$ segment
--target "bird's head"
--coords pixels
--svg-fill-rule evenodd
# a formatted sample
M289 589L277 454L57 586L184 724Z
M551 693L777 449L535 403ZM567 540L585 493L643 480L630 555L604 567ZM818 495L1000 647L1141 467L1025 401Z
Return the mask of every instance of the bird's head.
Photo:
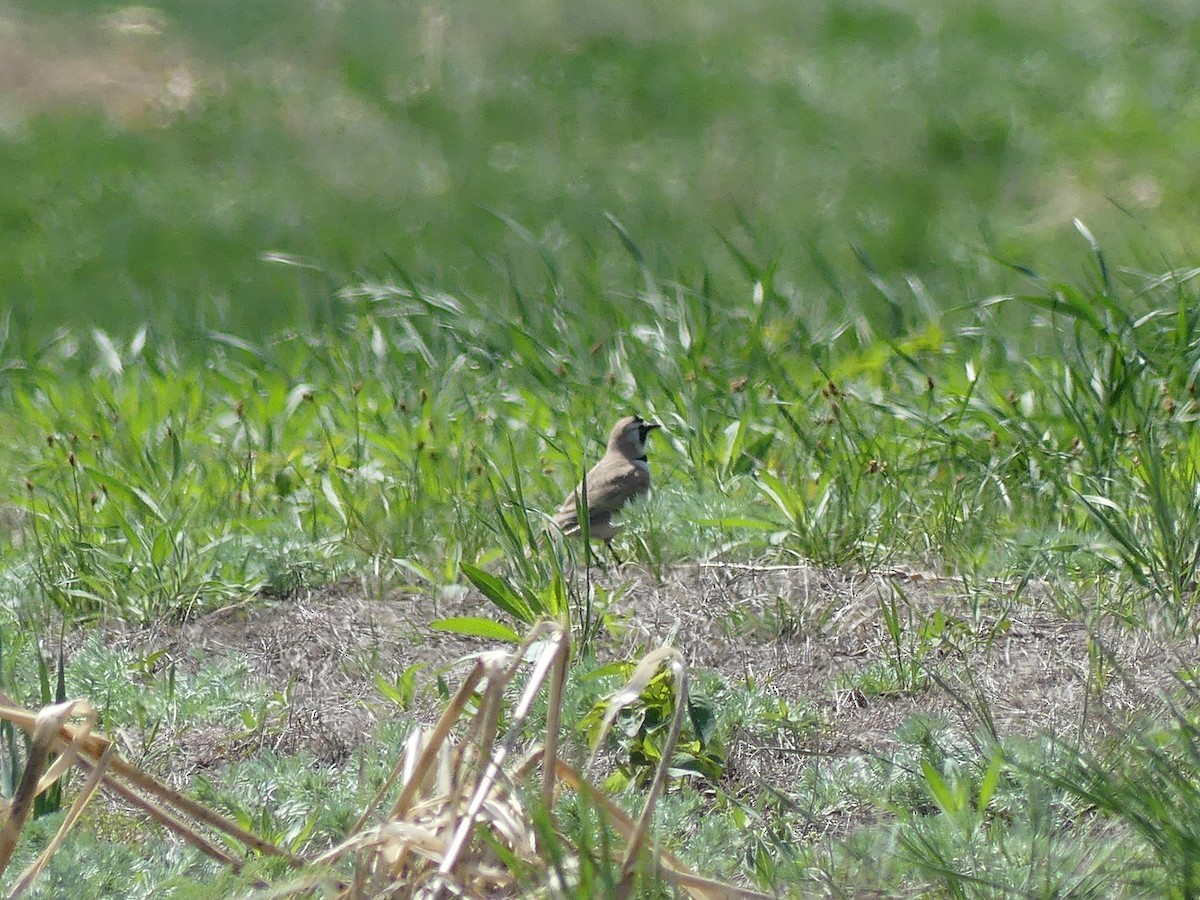
M625 417L618 421L614 427L609 437L608 448L610 452L617 452L631 459L643 459L645 455L645 444L650 432L661 427L658 423L647 422L637 415Z

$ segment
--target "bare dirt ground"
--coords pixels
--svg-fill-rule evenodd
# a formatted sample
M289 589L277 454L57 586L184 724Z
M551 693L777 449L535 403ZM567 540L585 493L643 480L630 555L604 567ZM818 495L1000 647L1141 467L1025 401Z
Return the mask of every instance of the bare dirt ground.
M199 64L165 34L167 22L160 12L148 7L128 6L97 16L82 16L62 22L31 21L0 3L0 132L18 127L25 117L53 107L64 106L100 110L118 125L150 124L188 109L198 99L201 76ZM217 86L209 73L203 73L209 90Z
M756 690L785 699L791 708L814 708L824 723L807 746L783 746L751 729L733 738L727 771L731 789L766 784L785 793L808 768L855 755L884 755L897 744L896 730L916 715L939 717L964 735L1050 735L1084 746L1159 708L1180 688L1175 674L1193 664L1196 645L1108 623L1085 629L1078 616L1060 613L1064 598L1039 585L986 584L969 590L962 582L902 572L860 575L795 566L710 565L678 567L657 577L637 568L593 573L596 580L617 592L609 611L610 627L597 652L602 659L632 659L666 641L681 649L694 669L716 673L726 685L753 678ZM377 691L376 672L392 678L417 661L443 672L452 690L472 654L489 647L489 642L431 630L428 623L449 615L500 615L473 590L453 600L397 591L375 598L359 583L344 583L275 600L258 598L185 624L112 632L108 642L145 654L163 648L185 672L227 655L247 660L254 679L290 695L287 719L257 738L246 736L242 723L181 731L169 778L184 785L194 773L240 758L266 743L282 752L308 751L321 761L338 765L374 733L378 717L400 715ZM873 691L869 674L888 669L888 660L918 661L919 689ZM870 811L848 807L819 825L825 833L846 833L871 816ZM432 690L420 691L409 714L430 724L441 711ZM899 657L885 622L887 604L894 604L900 626Z

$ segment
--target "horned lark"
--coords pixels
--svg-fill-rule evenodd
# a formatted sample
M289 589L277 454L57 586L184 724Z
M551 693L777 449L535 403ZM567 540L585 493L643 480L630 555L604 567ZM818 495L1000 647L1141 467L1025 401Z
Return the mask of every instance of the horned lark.
M579 517L579 496L586 491L589 538L604 541L613 557L617 559L610 542L622 526L612 524L611 519L627 502L648 492L651 482L645 447L649 432L662 426L647 422L636 416L627 416L618 421L611 431L605 455L586 475L583 482L567 496L554 518L556 525L568 536L582 533Z

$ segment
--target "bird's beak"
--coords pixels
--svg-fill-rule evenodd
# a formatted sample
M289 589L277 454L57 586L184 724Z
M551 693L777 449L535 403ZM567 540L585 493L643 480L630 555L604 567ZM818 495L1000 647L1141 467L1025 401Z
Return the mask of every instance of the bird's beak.
M644 424L645 429L650 430L661 429L662 427L660 423L649 422Z

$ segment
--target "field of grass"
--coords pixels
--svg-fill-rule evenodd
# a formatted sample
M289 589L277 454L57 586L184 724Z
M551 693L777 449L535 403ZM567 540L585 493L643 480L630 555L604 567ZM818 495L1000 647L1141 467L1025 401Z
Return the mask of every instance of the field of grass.
M67 696L87 695L124 753L266 836L310 857L338 842L393 764L406 729L454 690L427 625L437 615L487 611L519 633L544 610L575 626L578 649L565 704L581 716L616 683L601 664L630 661L671 630L653 630L648 612L683 572L775 566L911 584L815 601L792 582L711 605L711 626L795 658L794 641L838 645L853 666L825 680L765 684L713 646L684 645L714 732L685 745L700 776L673 782L660 808L659 838L703 872L779 894L1193 896L1200 888L1195 567L1200 558L1195 9L1173 2L0 4L0 687L24 703L48 702L61 644ZM295 738L304 671L252 669L237 653L200 659L180 629L231 608L281 616L322 591L412 615L398 645L354 641L354 715L371 714L323 755ZM93 813L62 848L37 890L82 896L203 896L219 873L121 807ZM625 515L622 569L581 580L581 548L548 541L541 531L613 422L628 411L652 417L655 493ZM1084 719L1077 729L1039 721L1035 693L1010 731L996 695L963 686L1005 677L1000 645L1068 628L1080 655ZM754 777L732 749L745 730L796 743L804 768L768 767ZM846 699L913 715L851 753ZM45 845L61 813L35 819L17 858ZM692 622L685 589L666 606L682 640ZM1132 687L1153 647L1168 681ZM0 788L11 795L21 776L12 733ZM937 712L932 697L971 708L972 726Z

